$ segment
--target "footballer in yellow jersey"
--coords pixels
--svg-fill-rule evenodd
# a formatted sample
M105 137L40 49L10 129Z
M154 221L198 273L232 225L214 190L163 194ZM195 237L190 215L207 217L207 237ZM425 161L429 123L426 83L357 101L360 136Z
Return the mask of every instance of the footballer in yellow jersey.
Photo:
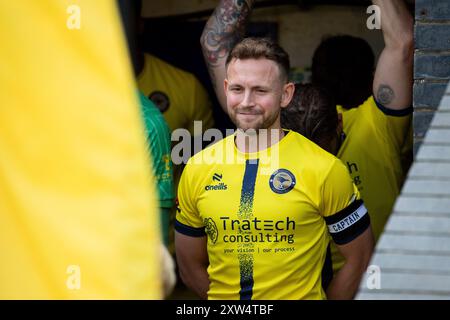
M367 207L376 215L372 216L372 228L376 239L378 239L391 212L394 203L400 191L404 176L401 160L401 151L407 138L412 118L412 107L397 112L384 107L371 96L362 105L357 108L346 110L339 106L337 112L342 113L343 125L343 130L346 136L338 152L338 157L345 164Z
M372 0L373 4L379 8L382 16L381 25L385 46L379 56L376 66L373 52L366 40L346 35L339 35L324 39L314 53L312 67L312 82L324 88L335 97L338 110L342 114L343 128L346 137L337 155L347 167L364 200L371 215L374 234L376 240L380 237L384 226L392 210L395 200L399 193L412 156L412 143L411 122L413 87L414 33L414 20L404 0L390 1Z
M388 109L379 103L371 96L360 107L347 110L338 105L338 112L342 114L343 128L346 137L343 141L337 155L347 168L371 215L371 223L375 241L379 238L390 215L395 201L399 194L405 177L402 165L402 150L407 141L412 118L412 107L398 111ZM343 263L343 258L332 244L333 264L334 271L339 270Z
M299 134L289 130L281 141L260 153L241 153L235 145L235 134L228 137L192 157L185 168L180 182L178 195L179 205L175 227L178 233L193 237L207 236L207 249L209 261L208 272L210 284L208 299L326 299L323 287L330 278L331 265L328 248L331 236L337 244L345 244L353 240L370 227L370 218L345 167L339 160Z

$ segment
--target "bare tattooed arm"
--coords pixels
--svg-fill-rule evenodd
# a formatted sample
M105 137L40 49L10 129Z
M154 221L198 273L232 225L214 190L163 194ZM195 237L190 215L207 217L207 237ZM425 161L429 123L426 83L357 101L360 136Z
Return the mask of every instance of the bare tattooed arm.
M211 79L218 99L225 112L227 112L226 107L226 100L223 85L226 74L225 64L228 54L237 42L243 38L254 0L221 0L219 4L208 21L204 29L200 40L204 56Z
M403 0L372 0L373 4L379 6L381 11L381 26L385 43L385 47L380 56L375 74L373 89L374 97L387 108L395 110L399 110L407 108L411 106L412 98L413 76L413 20Z

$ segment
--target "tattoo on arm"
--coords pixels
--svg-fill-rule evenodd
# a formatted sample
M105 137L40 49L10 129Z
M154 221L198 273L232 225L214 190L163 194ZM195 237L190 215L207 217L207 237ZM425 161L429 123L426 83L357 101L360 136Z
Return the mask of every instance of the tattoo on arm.
M394 99L395 98L395 94L393 90L390 86L382 84L381 86L380 84L377 94L377 101L383 105L387 105L391 103Z
M236 43L244 36L246 23L247 23L254 0L222 0L207 23L201 37L201 42L204 56L214 84L215 84L212 69L218 66L222 63L221 59L226 58L228 54Z

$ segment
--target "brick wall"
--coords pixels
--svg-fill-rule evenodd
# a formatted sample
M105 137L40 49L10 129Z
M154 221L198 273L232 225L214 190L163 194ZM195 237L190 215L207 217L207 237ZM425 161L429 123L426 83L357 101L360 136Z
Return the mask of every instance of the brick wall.
M422 143L426 132L447 86L447 83L450 78L450 0L416 0L415 19L416 19L415 30L415 50L414 83L414 145L416 154L418 148Z

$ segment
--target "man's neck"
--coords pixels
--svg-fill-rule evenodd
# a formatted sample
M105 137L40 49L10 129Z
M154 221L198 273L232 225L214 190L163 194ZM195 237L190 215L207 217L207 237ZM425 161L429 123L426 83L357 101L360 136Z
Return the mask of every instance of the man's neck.
M272 129L248 130L245 132L239 128L236 133L235 143L238 150L244 153L252 153L261 151L265 150L273 145L277 143L283 138L285 134L283 130L279 128L280 129Z

